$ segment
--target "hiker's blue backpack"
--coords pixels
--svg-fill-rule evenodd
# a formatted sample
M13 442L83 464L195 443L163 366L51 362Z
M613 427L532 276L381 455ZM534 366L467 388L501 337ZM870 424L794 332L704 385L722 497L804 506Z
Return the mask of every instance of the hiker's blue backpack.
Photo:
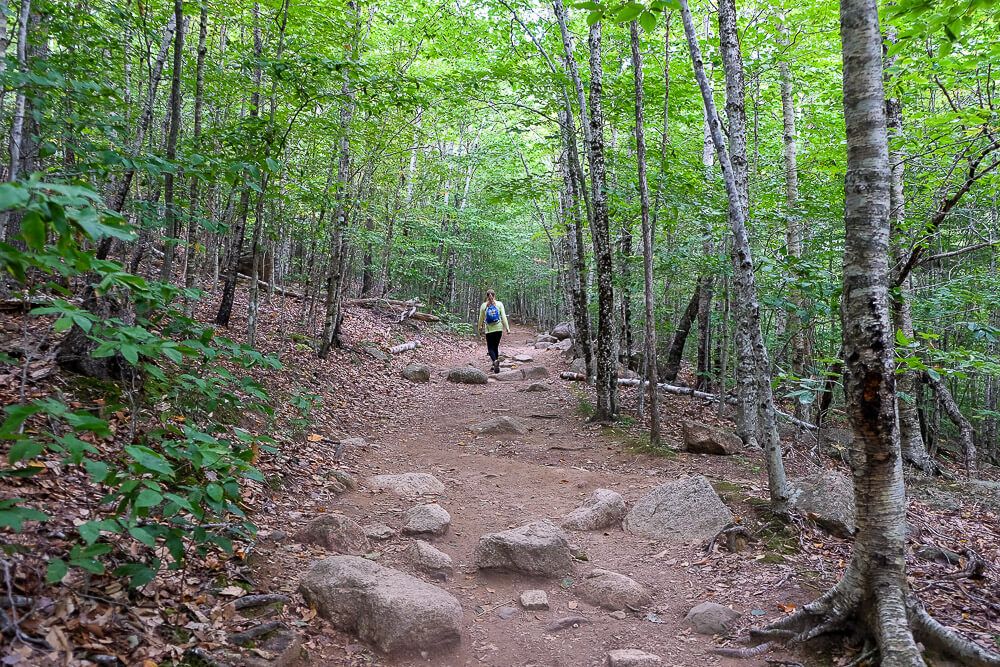
M497 324L500 320L500 313L497 305L494 303L488 305L485 312L485 322L488 324Z

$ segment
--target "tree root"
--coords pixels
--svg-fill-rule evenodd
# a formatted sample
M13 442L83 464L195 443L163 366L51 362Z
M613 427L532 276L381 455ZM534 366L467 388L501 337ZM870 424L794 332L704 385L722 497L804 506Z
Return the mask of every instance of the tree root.
M711 649L710 653L726 657L745 659L759 656L771 650L774 646L775 642L769 641L753 647L743 648L719 648Z
M925 645L959 660L961 664L973 667L1000 667L1000 654L990 652L971 641L964 638L951 629L946 627L931 617L922 604L911 595L908 600L908 611L915 633Z

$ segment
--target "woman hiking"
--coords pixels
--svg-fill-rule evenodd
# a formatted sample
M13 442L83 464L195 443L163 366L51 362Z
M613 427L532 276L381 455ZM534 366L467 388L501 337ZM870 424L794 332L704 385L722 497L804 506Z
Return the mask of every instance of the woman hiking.
M478 328L480 333L485 333L487 344L488 354L492 362L491 368L494 373L499 373L499 345L504 329L510 334L510 329L503 303L496 299L495 293L492 289L487 291L486 298L479 309Z

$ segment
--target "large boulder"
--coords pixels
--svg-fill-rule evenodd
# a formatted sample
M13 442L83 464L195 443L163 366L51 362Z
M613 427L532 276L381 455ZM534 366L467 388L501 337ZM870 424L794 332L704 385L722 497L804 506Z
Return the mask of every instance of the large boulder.
M606 489L597 489L586 503L570 512L561 522L562 527L571 530L599 530L619 526L626 514L627 510L624 499L621 495L614 491Z
M540 366L536 365L534 366L530 366L523 369L523 374L525 379L538 380L548 378L550 374L548 370L545 366Z
M449 514L443 507L435 503L416 506L406 511L403 516L404 524L401 532L407 535L443 535L449 529L451 518Z
M560 341L574 337L576 332L574 324L568 321L556 325L551 331L550 335Z
M836 535L846 537L853 535L856 529L853 484L850 478L836 471L826 470L794 482L789 504L805 514L823 528Z
M716 455L731 455L741 452L743 443L739 436L731 431L711 426L691 420L684 420L682 424L685 446L686 450L692 453Z
M415 540L407 550L407 554L412 564L418 569L433 578L444 581L454 574L454 567L451 557L423 540Z
M427 383L430 379L431 373L430 369L427 365L419 363L411 363L404 367L401 373L404 378L415 383Z
M557 343L553 344L548 348L551 350L558 350L563 352L567 352L572 349L574 344L573 339L569 338L561 340Z
M494 378L498 381L504 382L511 381L520 381L524 379L524 372L520 369L511 369L509 370L502 371L494 375Z
M736 620L742 617L740 613L722 605L711 602L703 602L691 609L685 617L685 623L699 634L714 635L725 634Z
M586 366L586 360L583 358L575 358L571 363L568 369L570 373L571 372L576 373L582 375L586 375L587 371Z
M546 334L539 334L536 339L536 344L544 343L549 344L556 343L559 339L554 336Z
M486 373L479 369L471 366L465 366L451 369L446 376L447 380L454 383L465 384L487 384L488 380Z
M348 554L365 554L371 549L370 541L361 525L346 516L334 514L325 514L317 517L295 534L293 538L297 542L316 545L337 553Z
M435 651L459 643L462 624L462 609L457 599L443 589L394 569L382 566L362 558L350 556L336 556L319 561L302 578L299 589L306 601L317 609L318 613L338 629L353 633L385 653L407 653L419 651Z
M681 544L706 541L714 537L733 520L732 514L723 503L707 479L700 475L681 478L658 486L637 502L624 520L624 529L635 534L675 544Z
M483 535L478 542L475 552L475 562L478 569L495 569L516 572L534 576L553 577L564 574L572 569L573 556L567 540L562 531L550 522L542 520L509 530Z
M636 609L641 608L649 604L651 598L649 592L639 583L625 575L601 569L595 569L587 576L578 589L578 593L583 600L596 606L611 610Z
M485 420L470 428L475 432L482 435L496 435L500 436L521 435L525 435L530 431L530 427L523 422L515 418L507 416L502 416Z
M368 485L373 489L379 491L390 491L398 495L406 497L428 494L442 494L445 490L443 483L431 474L412 472L408 473L379 475L368 478Z

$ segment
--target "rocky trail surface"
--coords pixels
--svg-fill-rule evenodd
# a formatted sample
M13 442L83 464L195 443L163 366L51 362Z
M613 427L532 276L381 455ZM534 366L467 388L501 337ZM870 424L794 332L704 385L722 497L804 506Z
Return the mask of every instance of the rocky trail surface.
M282 651L278 663L321 665L474 665L599 666L767 664L764 658L736 661L709 654L721 637L734 636L749 625L776 618L812 594L792 583L790 566L772 562L755 549L734 553L705 545L743 509L738 503L724 504L712 482L732 501L736 481L760 491L761 470L736 461L709 470L699 454L666 458L637 453L616 433L589 423L580 415L581 388L556 379L569 363L558 349L535 350L535 333L520 327L503 339L504 370L490 375L484 349L471 342L413 352L402 383L414 385L408 399L383 406L393 415L388 425L372 433L346 434L326 459L302 462L329 480L323 492L300 498L290 488L289 503L279 509L251 559L258 588L303 598L310 608L293 625L291 651ZM680 438L680 423L666 426Z

